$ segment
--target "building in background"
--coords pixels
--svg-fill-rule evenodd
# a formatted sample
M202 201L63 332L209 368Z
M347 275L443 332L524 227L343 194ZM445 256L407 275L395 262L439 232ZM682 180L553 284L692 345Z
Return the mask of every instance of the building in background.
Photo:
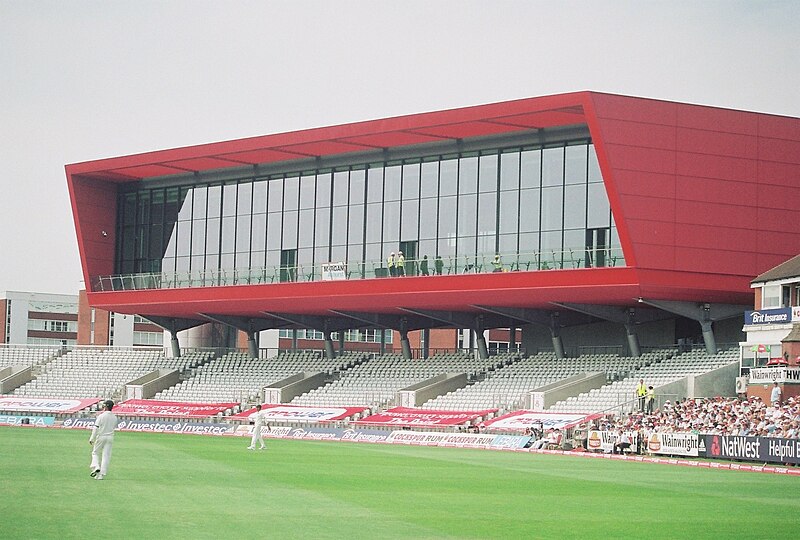
M752 278L800 252L800 160L800 119L787 117L594 92L575 92L145 153L67 165L66 172L89 304L106 310L143 316L170 331L173 351L180 351L178 335L190 331L182 346L230 346L242 331L253 353L264 330L316 332L331 352L338 332L390 329L404 355L412 355L412 343L432 347L434 329L444 330L456 346L474 342L482 356L489 350L487 331L510 328L509 346L520 345L529 353L548 348L563 357L606 346L610 352L639 356L644 348L676 344L703 344L713 354L718 342L734 346L742 341L741 315L753 304ZM400 278L388 264L388 255L403 251L406 263Z
M73 347L78 341L78 298L74 295L67 295L8 291L0 294L0 342L11 345L32 345Z

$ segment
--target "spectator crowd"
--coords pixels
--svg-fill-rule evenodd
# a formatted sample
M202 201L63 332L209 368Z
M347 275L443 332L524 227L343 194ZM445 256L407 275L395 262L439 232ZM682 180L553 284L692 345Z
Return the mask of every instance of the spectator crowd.
M656 409L651 413L640 412L623 417L601 420L596 427L603 430L622 430L648 433L664 432L773 437L792 439L800 439L800 400L791 397L781 404L773 406L756 397L747 399L716 397L715 398L687 399L673 403L667 400L662 408Z

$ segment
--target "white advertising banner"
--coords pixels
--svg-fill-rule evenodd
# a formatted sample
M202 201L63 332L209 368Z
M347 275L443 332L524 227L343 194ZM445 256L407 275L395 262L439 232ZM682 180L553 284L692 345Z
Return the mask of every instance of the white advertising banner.
M346 266L344 262L337 262L335 263L328 263L322 264L322 280L343 280L347 279L346 274Z
M598 451L607 453L611 453L613 446L616 442L618 437L616 432L608 431L591 430L588 432L587 443L587 449L591 451ZM625 432L631 437L631 448L635 451L638 446L638 432Z
M775 367L773 368L754 368L750 370L749 379L749 384L771 384L775 382L781 383L800 384L800 368L794 367Z
M702 442L698 435L689 433L651 433L647 439L647 451L652 454L660 454L698 457L699 453L699 449Z

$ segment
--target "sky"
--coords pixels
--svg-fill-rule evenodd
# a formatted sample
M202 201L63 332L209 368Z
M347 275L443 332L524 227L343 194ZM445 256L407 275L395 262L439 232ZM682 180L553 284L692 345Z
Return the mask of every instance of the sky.
M800 117L800 0L529 1L343 0L338 1L138 0L0 0L0 291L76 294L84 285L64 168L68 164L136 153L430 111L582 90L599 91Z

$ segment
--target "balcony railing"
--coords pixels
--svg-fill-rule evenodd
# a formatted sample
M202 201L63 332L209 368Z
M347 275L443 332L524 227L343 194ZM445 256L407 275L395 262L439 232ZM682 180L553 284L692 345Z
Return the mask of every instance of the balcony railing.
M241 269L218 269L183 272L162 272L95 276L92 281L94 292L162 289L321 281L344 279L371 279L391 277L385 260L351 261L338 263L281 265ZM442 258L440 263L430 257L427 261L427 275L452 275L497 272L536 271L625 266L624 258L620 248L600 250L573 249L562 251L541 251L529 253L511 253L501 254L499 263L495 263L495 256L490 254ZM405 259L404 276L426 276L422 259Z

